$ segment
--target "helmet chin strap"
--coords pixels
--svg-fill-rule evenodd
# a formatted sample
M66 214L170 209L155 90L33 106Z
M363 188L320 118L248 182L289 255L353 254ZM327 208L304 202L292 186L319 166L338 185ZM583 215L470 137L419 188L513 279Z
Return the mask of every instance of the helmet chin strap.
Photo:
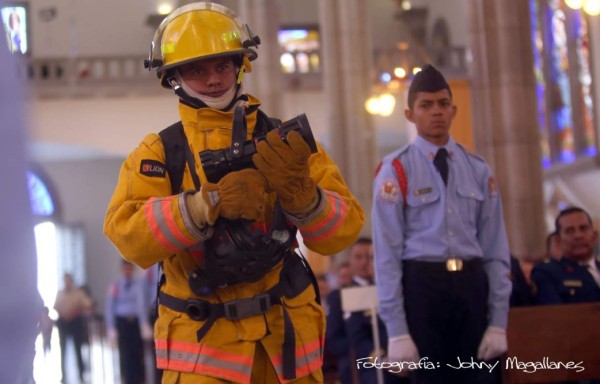
M241 83L235 83L221 97L213 97L202 95L191 88L181 77L178 71L175 71L174 75L168 78L167 80L176 94L182 99L197 108L211 108L226 111L232 108L238 100L240 95L243 93L243 88Z

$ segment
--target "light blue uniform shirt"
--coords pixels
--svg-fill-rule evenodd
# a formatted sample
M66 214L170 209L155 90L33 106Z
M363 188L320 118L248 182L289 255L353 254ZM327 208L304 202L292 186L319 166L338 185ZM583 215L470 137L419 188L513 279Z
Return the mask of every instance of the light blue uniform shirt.
M146 301L145 286L143 279L136 277L132 278L131 283L129 287L125 278L123 276L110 285L105 302L105 321L108 329L115 329L115 317L137 317L139 322L140 327L144 324L148 325L148 305Z
M375 265L381 317L387 326L390 337L408 333L404 305L402 285L402 260L443 261L453 257L468 260L481 257L488 278L489 290L488 305L491 325L506 328L511 290L510 271L510 257L501 204L496 184L489 167L483 159L467 152L451 138L445 146L449 153L448 161L449 169L447 188L432 161L439 147L418 136L413 143L386 156L374 181L374 200L372 213ZM407 187L405 203L396 171L392 163L395 158L400 160L406 172Z

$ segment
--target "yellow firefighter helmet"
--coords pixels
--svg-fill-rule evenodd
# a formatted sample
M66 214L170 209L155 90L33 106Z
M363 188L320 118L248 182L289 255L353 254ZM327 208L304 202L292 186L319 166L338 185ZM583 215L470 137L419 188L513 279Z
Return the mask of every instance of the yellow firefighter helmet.
M145 67L149 69L156 68L157 75L161 80L161 86L169 87L167 80L168 74L181 65L198 60L223 56L237 56L247 64L257 58L257 52L249 47L257 47L260 42L258 36L253 35L249 27L241 22L238 16L231 10L221 5L207 2L200 2L186 5L175 10L164 19L155 33L150 49L150 56L145 62ZM161 59L154 59L155 47L160 44ZM250 68L245 68L248 73Z

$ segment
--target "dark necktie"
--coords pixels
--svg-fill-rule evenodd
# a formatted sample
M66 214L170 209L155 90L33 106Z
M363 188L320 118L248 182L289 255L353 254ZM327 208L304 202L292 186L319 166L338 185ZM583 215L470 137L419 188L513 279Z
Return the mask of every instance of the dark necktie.
M435 166L439 172L443 180L445 185L447 185L448 173L448 165L447 161L448 153L445 148L440 148L435 156L433 161Z

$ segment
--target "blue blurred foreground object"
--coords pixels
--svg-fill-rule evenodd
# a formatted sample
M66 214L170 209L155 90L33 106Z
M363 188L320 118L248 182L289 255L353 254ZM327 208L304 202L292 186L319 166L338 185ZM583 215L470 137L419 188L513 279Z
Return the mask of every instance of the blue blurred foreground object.
M0 189L0 252L1 258L0 279L2 283L0 291L0 341L0 383L29 383L33 376L33 359L35 351L36 326L41 303L36 284L37 275L35 241L26 179L25 130L22 111L23 103L23 87L16 75L16 62L8 50L6 39L2 38L0 42L0 80L0 115L2 139L0 143L0 163L3 171L2 185Z

